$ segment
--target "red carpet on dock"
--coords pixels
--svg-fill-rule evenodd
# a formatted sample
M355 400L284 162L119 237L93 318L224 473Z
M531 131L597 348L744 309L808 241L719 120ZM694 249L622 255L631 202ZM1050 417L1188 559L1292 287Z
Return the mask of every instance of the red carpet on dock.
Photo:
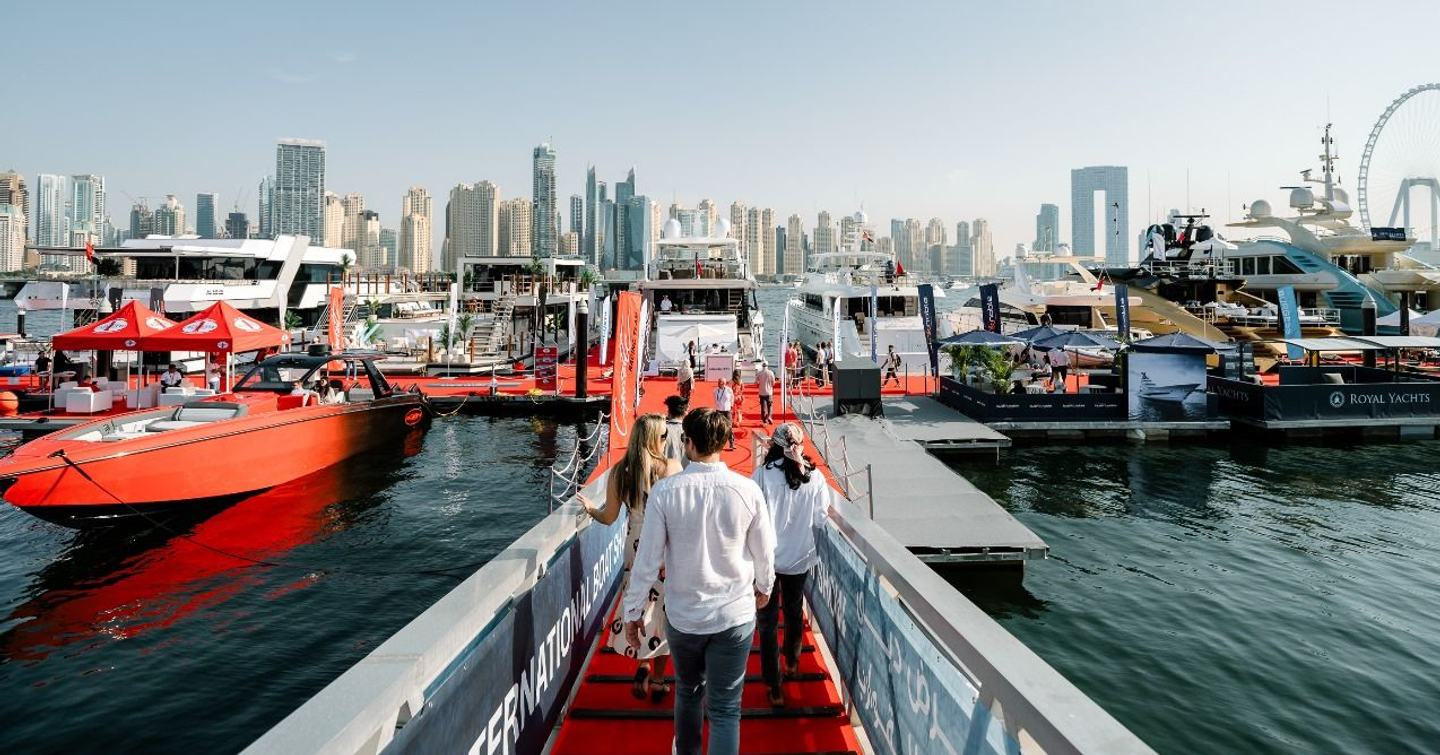
M837 679L817 648L817 636L806 626L798 678L785 682L786 707L771 708L761 676L757 641L749 661L742 699L741 753L859 753L861 749L842 702ZM636 662L609 650L601 633L601 646L593 651L552 751L564 755L604 755L626 753L670 753L673 734L674 691L658 703L637 700L630 694ZM755 433L768 434L769 429L759 422L758 403L753 386L747 384L740 408L742 413L735 450L723 452L723 460L736 472L749 476L753 471L754 460L751 448ZM677 392L672 378L646 378L638 414L664 412L664 399ZM715 383L696 380L690 407L712 406ZM624 439L612 437L604 467L622 454ZM807 447L811 458L820 463L819 455L807 438ZM782 418L778 406L774 415L777 420L795 419L788 410ZM667 663L666 677L673 675L673 664Z

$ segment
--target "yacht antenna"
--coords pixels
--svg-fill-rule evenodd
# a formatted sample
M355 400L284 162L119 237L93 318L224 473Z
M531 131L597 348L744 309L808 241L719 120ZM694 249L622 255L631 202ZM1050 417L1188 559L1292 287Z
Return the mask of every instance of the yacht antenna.
M1326 123L1322 140L1324 152L1321 156L1324 182L1326 200L1334 200L1334 187L1333 164L1339 157L1332 153L1333 139L1330 135L1332 124Z

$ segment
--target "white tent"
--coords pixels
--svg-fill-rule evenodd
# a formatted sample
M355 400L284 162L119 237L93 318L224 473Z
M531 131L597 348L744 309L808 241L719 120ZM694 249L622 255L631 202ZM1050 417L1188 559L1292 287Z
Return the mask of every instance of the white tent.
M675 366L686 357L686 345L692 340L696 342L698 354L704 354L713 347L717 350L723 346L728 353L738 354L739 342L735 318L730 315L672 314L660 316L656 329L656 352L654 356L661 366Z
M1377 319L1377 325L1398 327L1401 323L1400 318L1402 311L1398 309L1392 313ZM1412 324L1424 315L1422 313L1414 310L1410 310L1409 320Z
M1433 336L1440 335L1440 310L1436 310L1418 317L1412 316L1410 323L1411 335L1428 336Z

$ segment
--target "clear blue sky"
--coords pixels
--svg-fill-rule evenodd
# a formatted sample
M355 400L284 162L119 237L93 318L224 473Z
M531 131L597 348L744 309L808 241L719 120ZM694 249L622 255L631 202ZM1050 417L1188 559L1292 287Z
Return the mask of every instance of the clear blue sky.
M891 217L959 219L990 218L998 256L1033 237L1033 216L1042 201L1062 206L1062 240L1069 240L1069 168L1093 164L1130 166L1132 225L1175 205L1190 206L1238 218L1240 203L1263 197L1282 203L1281 185L1317 163L1320 127L1329 118L1336 124L1342 176L1351 186L1363 139L1386 103L1413 84L1440 79L1440 2L1005 2L869 3L383 2L23 2L2 10L9 75L0 80L6 116L0 135L0 167L35 173L95 173L107 176L112 217L125 224L130 196L179 195L192 213L196 191L217 191L225 211L239 198L253 217L256 181L273 169L274 139L292 135L328 141L328 189L362 192L387 227L396 227L401 194L414 183L436 195L436 244L442 234L444 196L457 181L496 180L506 197L529 194L529 150L549 138L558 149L561 198L581 192L587 162L613 183L635 165L639 191L667 205L674 197L691 206L702 197L774 207L779 221L796 211L813 227L815 211L851 212L862 203L882 236Z

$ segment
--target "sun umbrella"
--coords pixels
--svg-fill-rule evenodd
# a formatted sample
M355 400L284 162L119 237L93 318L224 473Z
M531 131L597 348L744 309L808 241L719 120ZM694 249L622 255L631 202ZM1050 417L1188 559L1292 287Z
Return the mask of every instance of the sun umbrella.
M1131 349L1146 351L1175 352L1198 352L1207 353L1221 350L1227 347L1183 333L1178 332L1156 336L1131 343Z
M1118 342L1110 338L1080 331L1069 331L1032 342L1032 346L1039 349L1094 348L1113 350L1117 350L1121 347Z
M1016 345L1023 344L1024 341L1013 336L1007 336L984 330L973 330L968 332L951 336L939 342L943 344L960 344L993 346Z
M1012 337L1028 342L1032 342L1046 338L1066 332L1055 328L1049 325L1040 325L1009 334Z

